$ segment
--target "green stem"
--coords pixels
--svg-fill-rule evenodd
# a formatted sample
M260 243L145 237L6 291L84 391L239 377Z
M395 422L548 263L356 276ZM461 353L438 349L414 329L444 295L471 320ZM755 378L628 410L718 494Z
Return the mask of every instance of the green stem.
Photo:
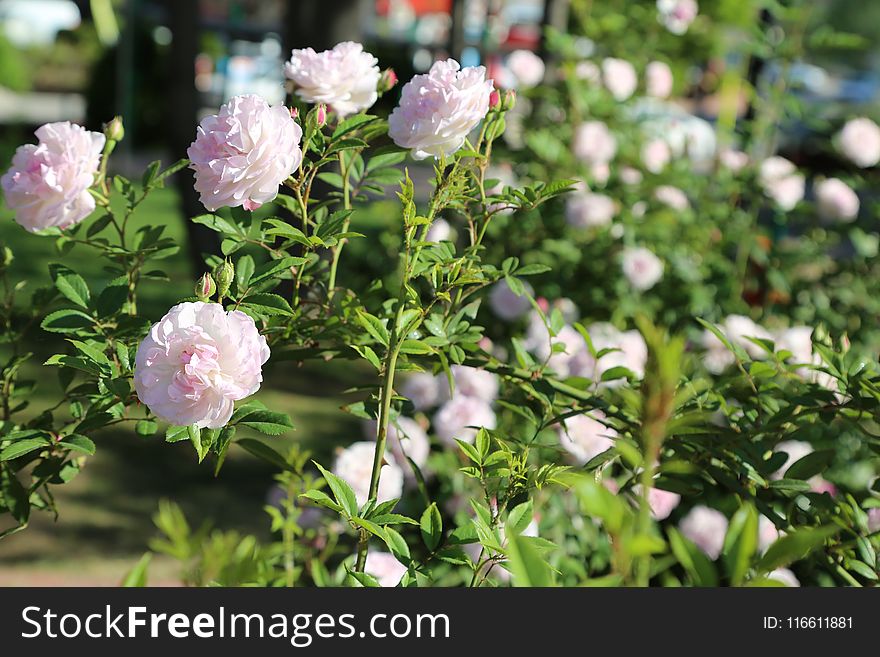
M332 299L335 292L338 265L343 248L348 240L343 237L332 250L332 259L329 273L328 288L328 300ZM345 163L344 153L340 152L338 156L339 160L340 171L343 183L343 201L345 210L351 210L351 194L349 176L349 169ZM350 216L345 218L343 225L343 233L348 232L350 224Z

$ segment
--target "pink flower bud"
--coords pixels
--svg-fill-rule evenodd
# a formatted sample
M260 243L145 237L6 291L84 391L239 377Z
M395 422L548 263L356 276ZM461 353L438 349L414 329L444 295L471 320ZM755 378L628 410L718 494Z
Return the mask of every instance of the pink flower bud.
M388 68L382 73L377 86L377 91L380 93L385 93L391 90L398 82L398 78L395 72L392 68Z
M503 109L508 111L513 109L516 104L516 92L513 90L507 90L504 96L502 108Z
M327 109L325 104L319 104L317 108L317 113L316 118L318 127L322 127L326 124L327 116Z
M298 117L299 113L299 112L298 108L294 107L290 107L289 109L291 117L292 118L296 119Z
M497 89L492 89L494 90L490 93L489 100L489 104L490 108L496 108L500 103L500 95Z

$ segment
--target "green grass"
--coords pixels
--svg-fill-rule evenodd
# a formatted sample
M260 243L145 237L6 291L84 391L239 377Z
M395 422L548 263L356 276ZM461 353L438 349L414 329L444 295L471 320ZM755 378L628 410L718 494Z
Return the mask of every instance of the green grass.
M50 514L36 512L28 529L0 541L0 585L85 583L114 584L140 556L155 533L151 517L160 499L167 498L180 504L193 524L210 521L216 526L266 536L268 518L261 510L272 483L273 469L240 450L233 450L218 478L213 477L213 463L197 464L195 453L189 443L165 444L161 434L144 440L129 430L112 430L96 435L97 451L73 482L54 488L60 516L56 522ZM324 463L330 463L335 447L363 438L359 423L338 408L348 400L342 392L361 376L351 365L330 363L297 367L294 363L270 360L266 367L264 386L256 396L272 408L290 414L297 428L288 435L273 440L280 451L291 441L298 441ZM47 263L61 261L84 276L97 290L110 276L102 270L102 263L85 247L79 246L61 259L55 248L54 239L30 235L12 222L10 212L0 209L0 240L15 250L12 278L30 281L28 289L49 283ZM194 276L183 251L162 263L172 283L146 282L140 295L140 313L155 319L188 292ZM57 336L35 329L26 346L36 354L24 377L40 381L29 412L38 412L58 396L55 370L38 365L49 355L63 348ZM174 191L161 189L148 198L136 216L136 225L163 223L171 236L183 243L184 226ZM363 279L390 266L385 253L394 247L388 242L383 249L368 248L367 239L352 242L350 264L340 270L341 281L347 276ZM385 227L397 218L396 204L378 203L371 212L357 218L357 229L370 234L376 245ZM162 581L174 581L174 565L160 559L151 570Z

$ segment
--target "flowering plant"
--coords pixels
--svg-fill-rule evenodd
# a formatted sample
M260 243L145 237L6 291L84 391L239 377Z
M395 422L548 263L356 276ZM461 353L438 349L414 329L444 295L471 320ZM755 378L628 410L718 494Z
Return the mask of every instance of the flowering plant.
M0 441L1 510L14 521L7 535L25 528L32 510L55 509L51 488L69 480L95 450L104 427L130 422L145 438L158 435L162 421L166 443L189 442L199 462L210 461L220 484L229 450L243 450L279 470L267 510L275 540L267 543L231 532L194 531L177 506L163 502L155 520L162 535L151 547L182 560L184 581L192 584L357 586L514 585L772 585L792 582L861 584L877 578L877 500L867 486L835 476L854 455L876 448L880 370L845 339L825 330L770 333L748 318L730 314L720 326L700 320L700 349L690 349L683 334L691 306L651 306L648 295L681 271L668 255L647 250L652 228L622 251L621 271L636 292L597 312L596 297L570 286L571 266L608 267L611 233L621 212L635 220L632 196L596 201L592 188L628 150L605 125L577 121L566 156L549 157L554 142L525 141L538 156L536 171L578 172L522 185L493 177L496 146L515 116L516 96L496 90L485 70L442 61L404 85L399 105L387 119L368 113L373 96L358 84L376 62L356 44L342 44L327 53L295 51L287 69L297 104L272 108L256 96L237 96L200 124L187 161L149 167L139 184L107 173L109 156L123 133L118 119L107 125L100 159L92 160L101 135L84 135L82 147L56 160L47 129L3 179L8 201L21 223L54 238L62 257L72 249L95 249L116 275L100 292L65 264L52 265L53 289L38 291L25 309L14 301L14 284L3 306L4 337L12 342L34 324L65 337L70 347L44 363L58 368L63 390L57 405L35 416L24 413L28 383L17 378L28 355L16 353L2 368ZM342 362L365 378L343 410L363 421L367 437L341 450L334 463L313 459L299 447L279 449L273 437L293 429L296 419L259 401L263 367L294 369L309 360L322 367ZM170 310L148 316L138 299L142 281L161 275L148 267L178 248L157 225L132 229L130 220L149 193L189 164L207 212L191 220L219 233L221 253L207 257L207 270ZM359 209L397 185L399 247L390 268L366 286L349 285L343 256L350 241L368 239L358 232ZM551 225L559 209L574 229L591 231L594 263L559 258L570 243L514 254L504 232L519 237L540 219ZM663 225L699 226L687 194L667 183L649 188ZM630 101L634 76L625 61L610 58L601 68L609 104ZM676 34L697 3L661 4L666 29ZM417 186L404 163L409 155L432 165L429 185ZM125 580L133 585L147 582L147 556ZM76 211L85 192L96 206L95 218ZM387 92L393 74L373 75L376 94ZM336 66L333 86L319 85L322 70ZM776 167L773 181L797 175L786 165ZM664 170L664 152L645 168ZM2 274L7 277L12 254L4 251ZM316 198L318 179L333 191Z

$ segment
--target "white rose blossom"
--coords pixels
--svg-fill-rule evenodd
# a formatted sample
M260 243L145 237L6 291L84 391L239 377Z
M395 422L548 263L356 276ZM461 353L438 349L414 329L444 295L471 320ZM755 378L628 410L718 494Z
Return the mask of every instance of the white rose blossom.
M443 378L427 372L419 372L408 375L401 388L401 394L412 402L415 410L427 410L446 400L447 387Z
M633 288L640 291L645 291L653 287L662 278L664 271L664 264L654 253L642 247L624 249L622 260L622 269L625 276Z
M479 399L487 403L491 403L497 398L499 390L499 379L494 373L478 368L462 365L452 365L451 370L455 384L455 393Z
M222 207L242 207L247 210L253 210L275 199L280 185L298 168L302 160L300 144L302 129L293 119L288 109L282 106L270 107L264 99L255 95L241 95L233 98L220 108L219 113L204 118L199 125L196 138L187 151L195 177L195 188L204 207L212 212Z
M868 118L860 117L847 122L837 137L838 147L844 155L857 166L861 168L869 168L877 165L880 160L880 126Z
M376 446L375 442L369 441L359 441L348 446L339 453L334 464L332 472L349 484L354 492L358 505L364 505L369 500L369 491L372 474L372 467ZM377 497L379 503L399 498L403 492L404 474L391 453L386 452L384 456L384 463L381 469Z
M234 402L252 395L259 389L262 379L261 367L271 355L265 339L260 335L252 318L240 311L227 311L218 303L184 302L171 308L165 316L153 326L138 348L135 361L134 384L138 397L157 417L174 425L185 426L193 424L205 428L221 428L228 422L233 412Z
M381 74L377 59L369 53L365 52L361 44L349 41L338 44L331 49L317 52L311 48L293 50L291 58L284 66L285 76L294 83L294 93L303 100L312 104L327 104L341 119L371 107L378 98L377 88Z
M604 85L619 103L631 97L638 86L638 79L636 71L632 64L626 60L615 58L605 58L602 63L602 77Z
M430 451L430 441L424 428L414 419L402 415L389 422L387 430L387 443L396 461L400 464L406 475L411 475L411 470L407 463L407 456L420 468L425 467ZM363 423L365 436L370 440L375 440L377 436L378 422L374 420L368 420Z
M400 103L392 112L389 118L389 136L399 147L411 149L414 159L437 158L450 155L462 147L468 134L481 122L488 112L490 95L494 89L492 80L487 80L485 67L470 67L462 69L456 60L436 61L428 73L413 77L402 89Z

